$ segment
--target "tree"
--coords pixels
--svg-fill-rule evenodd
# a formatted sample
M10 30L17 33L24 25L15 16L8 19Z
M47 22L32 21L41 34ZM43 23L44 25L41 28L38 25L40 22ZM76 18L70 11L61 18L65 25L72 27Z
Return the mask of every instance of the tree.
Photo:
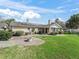
M66 23L66 27L70 29L75 29L79 28L79 14L74 14L76 15L72 15L68 21Z
M10 30L12 30L11 25L11 23L15 22L15 19L9 19L1 21L1 23L5 23L7 25L7 29Z

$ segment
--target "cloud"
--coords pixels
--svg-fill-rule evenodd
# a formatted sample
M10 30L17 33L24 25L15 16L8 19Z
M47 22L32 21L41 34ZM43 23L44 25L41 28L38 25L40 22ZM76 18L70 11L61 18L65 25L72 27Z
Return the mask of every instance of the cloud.
M51 22L55 22L56 19L58 19L63 22L64 22L66 21L59 17L57 18L55 18L51 19Z
M22 19L27 19L25 18L29 19L40 18L41 17L40 14L33 12L35 11L30 10L23 13L25 14L22 15Z
M34 6L28 6L18 2L14 2L9 0L3 0L1 1L0 2L0 6L5 6L6 7L15 9L24 11L29 10L33 10L39 13L61 13L66 12L64 10L60 9L61 10L55 9L50 9L42 8ZM7 2L7 3L6 4L6 2Z
M75 8L70 10L72 11L70 12L74 11L78 11L79 9L79 8Z
M63 20L63 19L59 17L58 19L63 22L65 22L65 20Z
M59 6L55 9L63 9L65 7L63 6Z
M17 12L19 11L15 11L8 9L0 9L0 14L6 15L8 18L12 18L10 17L17 19L19 18L20 20L23 19L24 20L29 19L40 18L41 16L41 15L31 10L27 11L23 13Z
M10 10L11 9L0 9L0 14L4 14L12 17L16 17L14 16L20 17L21 15L19 12Z

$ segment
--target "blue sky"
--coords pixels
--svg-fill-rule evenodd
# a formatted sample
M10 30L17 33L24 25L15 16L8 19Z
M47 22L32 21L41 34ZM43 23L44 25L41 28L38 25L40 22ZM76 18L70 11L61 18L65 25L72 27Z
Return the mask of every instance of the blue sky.
M49 19L53 21L54 19L59 18L64 21L68 20L70 16L79 12L79 0L3 0L1 1L0 2L0 16L3 16L9 18L7 17L11 18L15 18L18 22L19 21L25 22L28 17L29 21L30 22L35 23L39 23L46 24L47 23Z

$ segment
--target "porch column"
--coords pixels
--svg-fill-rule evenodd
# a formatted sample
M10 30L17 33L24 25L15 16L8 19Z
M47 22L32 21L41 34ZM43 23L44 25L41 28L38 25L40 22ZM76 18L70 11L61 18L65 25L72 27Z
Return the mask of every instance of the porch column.
M46 32L46 28L44 28L44 35Z
M49 32L47 33L51 33L51 27L49 27Z

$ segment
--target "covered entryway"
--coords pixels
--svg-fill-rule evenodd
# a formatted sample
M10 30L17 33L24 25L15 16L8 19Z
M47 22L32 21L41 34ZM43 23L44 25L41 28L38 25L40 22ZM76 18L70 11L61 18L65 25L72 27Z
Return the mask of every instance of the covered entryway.
M48 32L48 28L39 28L38 31L39 29L39 34L47 34Z

